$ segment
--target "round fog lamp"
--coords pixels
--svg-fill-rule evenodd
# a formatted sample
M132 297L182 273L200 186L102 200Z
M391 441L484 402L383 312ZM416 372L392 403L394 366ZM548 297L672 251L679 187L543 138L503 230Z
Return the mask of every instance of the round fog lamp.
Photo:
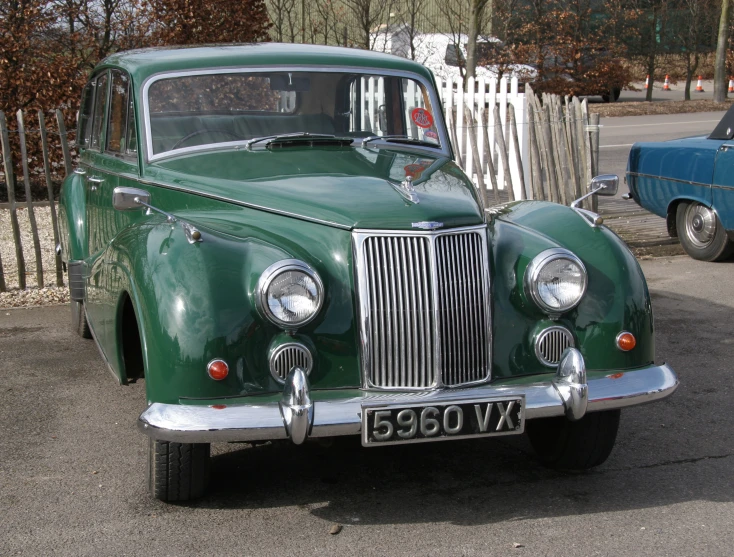
M303 325L310 321L319 313L323 300L323 287L320 279L315 271L304 262L296 260L284 260L270 266L262 275L258 287L258 306L263 314L275 324L287 328L291 328Z
M568 250L557 248L542 252L532 260L526 271L526 286L534 302L543 310L552 315L565 312L575 307L581 300L585 293L587 285L587 273L581 260Z

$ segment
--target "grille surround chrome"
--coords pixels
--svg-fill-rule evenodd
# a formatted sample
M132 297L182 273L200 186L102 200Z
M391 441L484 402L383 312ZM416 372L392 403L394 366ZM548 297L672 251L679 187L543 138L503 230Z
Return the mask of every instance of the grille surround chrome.
M536 335L534 343L536 356L542 365L547 367L556 368L560 361L562 353L566 348L575 347L575 340L571 331L562 326L552 326L544 329Z
M313 356L308 348L304 344L293 342L278 345L272 349L269 358L269 369L272 376L278 383L284 384L286 378L292 367L297 366L302 368L307 375L310 375L313 368ZM288 362L292 363L291 366Z
M431 231L393 230L357 230L353 232L353 243L360 326L360 340L363 388L390 391L423 391L432 389L462 387L487 383L491 380L491 307L487 229L486 225ZM388 351L394 349L394 345L389 345L391 330L373 328L371 302L376 283L371 282L366 243L373 238L396 239L395 247L406 246L410 240L423 239L426 259L420 261L414 252L409 253L407 263L395 258L399 267L396 275L394 267L388 271L400 280L387 276L388 270L382 269L386 281L392 278L393 282L387 284L393 295L402 288L412 300L422 292L425 310L412 311L408 316L391 317L399 332L392 337L410 338L412 327L426 332L428 347L424 355L428 373L423 385L391 384L383 380L374 380L373 360L380 360L373 356L373 346L383 348L388 344ZM445 340L441 335L442 312L447 309L447 303L441 307L439 293L440 286L439 257L439 242L453 236L466 236L472 244L469 249L472 267L450 253L453 268L448 270L451 279L461 278L460 289L443 289L452 295L453 307L448 307L455 314L459 313L464 325L469 324L472 333L477 331L484 342L477 342L474 336L466 343L465 358L460 354L459 362L482 364L467 372L470 380L455 382L445 380L443 345ZM453 346L461 346L461 337L452 332ZM468 281L464 275L450 273L455 271L472 270ZM422 285L426 292L411 287L421 280L427 281ZM482 347L481 357L472 351L474 345ZM423 264L420 268L407 266L414 260ZM412 366L409 353L402 365ZM381 335L378 342L373 342L374 335ZM410 350L415 354L417 341ZM399 273L403 270L408 274L404 278ZM409 239L402 244L398 239ZM424 311L422 318L417 314Z

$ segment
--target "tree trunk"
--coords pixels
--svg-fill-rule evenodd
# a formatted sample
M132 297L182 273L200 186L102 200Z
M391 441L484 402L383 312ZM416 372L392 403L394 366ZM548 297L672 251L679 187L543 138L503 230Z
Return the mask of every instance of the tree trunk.
M650 76L649 85L646 92L646 101L651 102L652 100L654 77L655 66L656 56L655 50L652 50L648 55L647 74Z
M730 0L722 0L721 14L720 19L715 64L714 87L714 102L724 102L727 96L726 67L725 69L726 59L726 49L729 31L730 7Z

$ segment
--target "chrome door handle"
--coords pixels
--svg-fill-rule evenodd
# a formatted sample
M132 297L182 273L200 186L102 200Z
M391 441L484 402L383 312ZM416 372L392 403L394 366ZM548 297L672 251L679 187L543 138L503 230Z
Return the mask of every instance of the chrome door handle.
M99 184L100 184L105 181L103 180L105 179L101 178L95 176L91 176L87 178L88 182L91 183L90 190L92 191L96 191Z

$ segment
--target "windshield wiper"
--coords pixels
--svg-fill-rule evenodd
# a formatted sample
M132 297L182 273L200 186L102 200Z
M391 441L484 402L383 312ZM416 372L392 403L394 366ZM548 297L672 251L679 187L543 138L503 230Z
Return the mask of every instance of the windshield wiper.
M371 136L363 139L360 146L364 147L369 142L379 140L383 140L389 142L422 145L436 148L440 148L439 144L415 138L411 138L405 135L387 135L383 136Z
M245 141L245 146L248 150L253 144L265 141L271 142L283 139L303 138L322 139L333 139L337 137L332 134L314 134L306 132L297 132L293 133L272 135L249 139Z

